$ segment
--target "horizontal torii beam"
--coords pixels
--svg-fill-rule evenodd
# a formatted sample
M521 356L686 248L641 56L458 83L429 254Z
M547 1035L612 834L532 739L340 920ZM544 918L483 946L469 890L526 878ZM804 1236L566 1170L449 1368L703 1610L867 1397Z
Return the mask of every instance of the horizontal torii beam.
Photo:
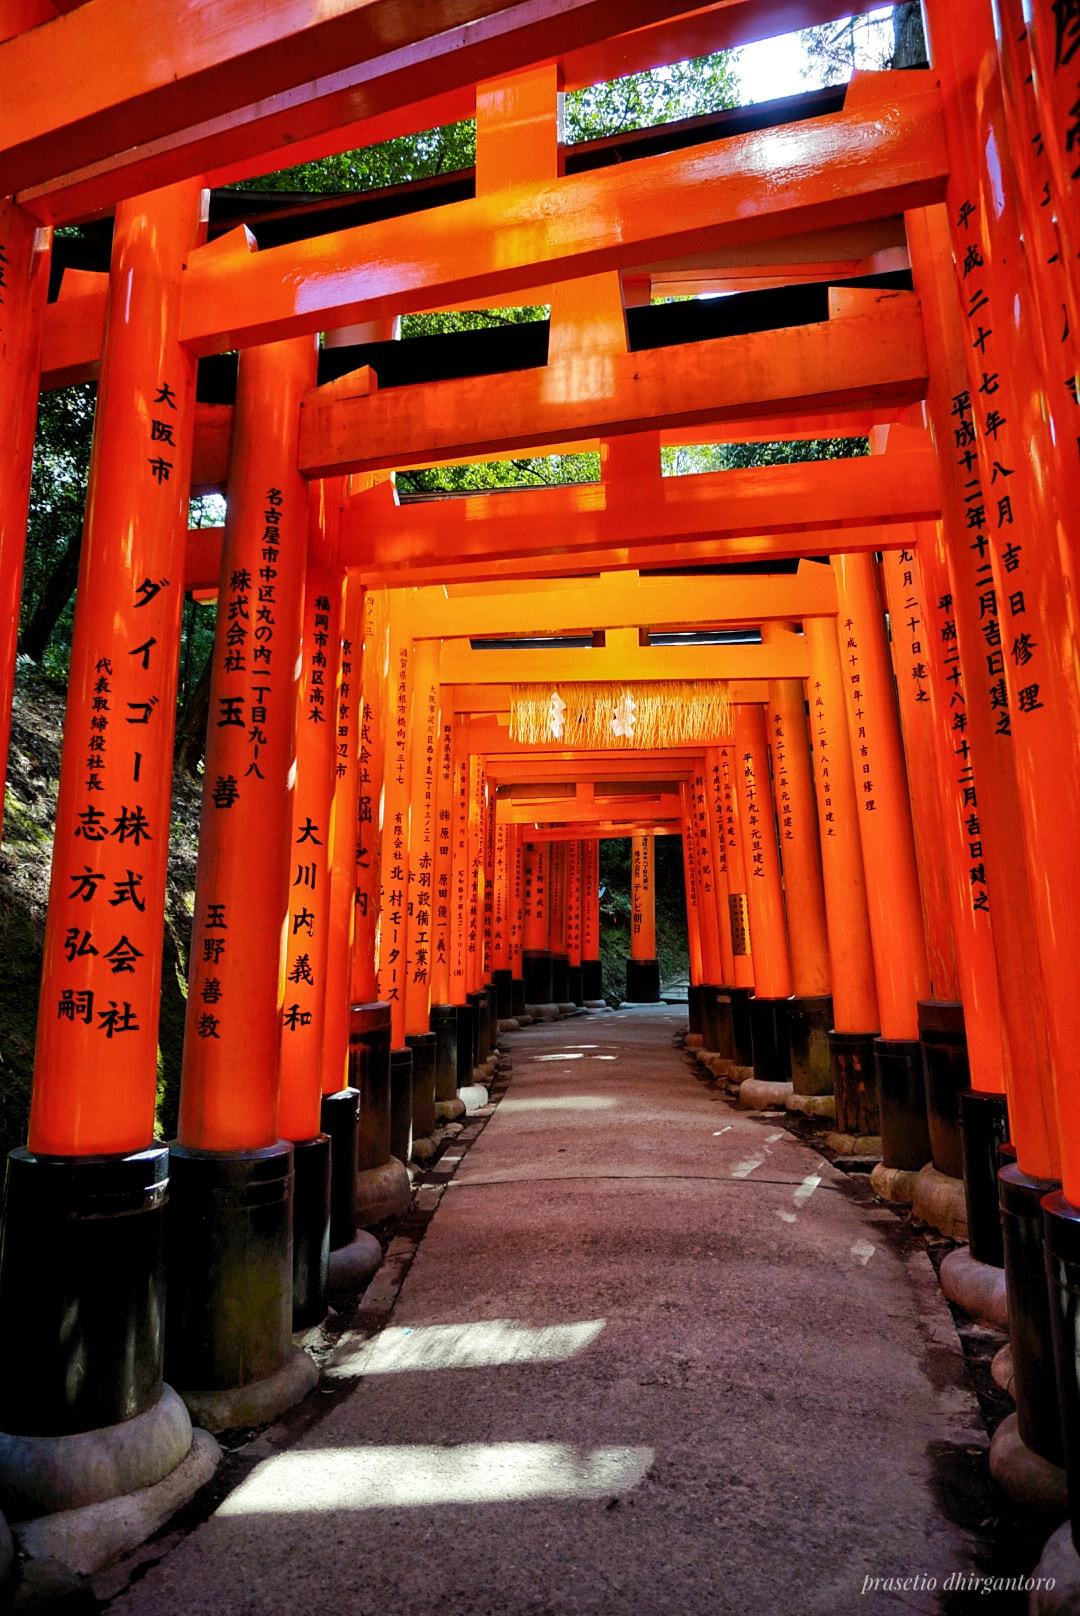
M808 675L808 659L802 636L791 633L766 645L714 645L695 647L640 646L636 629L615 629L608 633L606 646L579 650L547 649L473 650L467 640L443 641L440 659L440 675L445 684L481 686L485 684L544 683L693 680L800 679Z
M896 213L942 199L949 166L936 83L923 71L867 75L852 82L842 113L742 135L605 169L569 175L257 252L242 229L191 253L185 274L180 336L199 356L425 309L437 302L519 290L709 250L723 243L759 241Z
M911 293L833 289L828 321L637 352L574 352L541 368L378 391L370 390L368 369L312 391L302 403L298 465L304 476L322 477L399 467L424 460L506 455L565 439L715 424L720 435L725 421L792 412L810 416L852 406L884 405L899 410L925 396L928 373L918 301Z
M533 802L517 802L507 797L497 798L496 821L506 824L573 826L624 817L628 820L649 819L668 820L677 819L681 812L680 796L675 793L644 793L619 799L603 799L598 802L587 798L580 802L573 798Z
M610 820L563 826L556 824L532 825L526 829L525 840L533 842L551 842L567 840L594 840L626 838L636 834L671 835L681 834L682 818L673 817L665 821L647 817L637 820Z
M532 752L510 756L485 753L485 771L489 779L500 785L530 785L542 782L579 782L599 786L617 781L680 780L690 778L701 756L669 748L635 755L564 752L556 756Z
M508 725L513 686L507 683L502 685L443 685L441 699L444 713L453 713L464 726L469 752L475 755L496 754L510 756L558 756L568 751L564 743L525 743L509 740ZM737 680L729 685L729 697L732 704L769 702L770 684L767 678ZM611 750L610 754L592 749L569 749L570 755L590 758L612 756L633 757L641 754L632 747ZM690 756L701 753L702 742L689 741L684 744L666 748L666 752L680 752Z

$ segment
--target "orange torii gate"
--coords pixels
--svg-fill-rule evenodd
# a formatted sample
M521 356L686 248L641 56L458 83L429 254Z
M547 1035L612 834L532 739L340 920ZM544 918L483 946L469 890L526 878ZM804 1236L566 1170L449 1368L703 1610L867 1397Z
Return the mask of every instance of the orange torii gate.
M72 664L30 1142L10 1163L0 1303L37 1321L33 1351L8 1332L0 1426L27 1439L172 1419L169 1442L149 1442L142 1484L182 1457L184 1428L161 1384L159 1260L166 1159L151 1140L168 761L181 585L220 589L213 748L200 864L181 1137L172 1154L170 1353L192 1408L212 1422L235 1389L257 1384L282 1406L302 1388L292 1355L289 1183L318 1099L314 1082L280 1076L286 1017L273 940L319 911L289 901L293 859L329 879L339 918L353 836L316 857L326 791L291 802L300 659L303 579L326 581L328 632L347 570L367 588L708 565L782 556L831 555L837 612L770 618L763 645L717 647L711 665L740 680L768 668L768 699L736 702L738 751L720 741L665 807L686 827L700 959L734 992L752 968L759 1029L799 992L821 999L821 907L829 941L838 1099L854 1133L881 1124L887 1166L918 1150L919 1064L927 1060L934 1162L957 1142L956 1089L968 1074L962 1019L1001 1005L1001 1048L977 1029L964 1116L973 1250L995 1257L994 1144L1008 1126L1018 1159L999 1179L1007 1245L1021 1439L1047 1460L1079 1453L1072 1311L1059 1303L1080 1265L1074 1053L1080 1012L1067 949L1077 884L1076 469L1067 452L1076 383L1072 45L1050 0L969 6L961 30L946 0L925 0L936 72L857 76L840 111L665 152L605 170L560 175L554 121L557 78L637 66L835 14L825 1L730 0L683 19L660 1L561 7L558 51L547 8L457 7L435 47L426 14L398 7L393 61L378 35L379 7L284 22L243 0L209 0L138 19L155 49L115 48L128 12L114 0L56 15L50 0L0 12L0 191L0 394L13 450L0 474L0 552L14 620L36 385L100 373L101 391ZM476 196L464 201L259 252L245 230L203 241L199 174L230 179L355 138L375 139L469 107L475 78L514 70L529 114L517 138L499 123L497 87L479 88ZM454 890L467 905L449 975L483 998L484 905L511 877L483 758L430 701L436 640L466 713L482 651L397 629L393 726L397 806L379 847L384 885L422 873L396 829L412 811L450 815ZM841 231L903 217L917 295L834 289L828 318L784 334L758 331L631 353L619 334L624 276L666 286L800 281ZM314 334L354 322L543 293L552 306L548 365L536 372L380 392L368 366L317 387ZM660 436L786 420L898 422L915 435L864 461L677 480L659 477ZM387 483L316 500L313 478L602 439L606 478L584 489L399 505ZM47 226L119 204L109 277L79 277L45 310ZM785 914L770 823L808 822L809 793L791 770L794 681L806 681L820 837L820 905L812 858L785 868ZM254 1229L256 1202L274 1209L240 1263L262 1300L232 1340L232 1289L190 1246L197 1225L212 1255L230 1247L222 1194ZM195 409L194 358L241 348L238 400L230 418ZM207 484L229 471L225 538L189 540L184 510L197 448ZM608 635L612 664L694 678L685 650L632 643L632 618ZM347 753L358 743L339 626L326 652ZM56 1255L70 1207L90 1208L76 1266ZM320 1085L342 1081L343 1005L321 1000L336 1056ZM587 961L596 870L581 859L582 971ZM623 824L574 815L534 834L536 858L564 826ZM335 805L348 820L370 783L351 773ZM1044 1396L1054 1329L1064 1414ZM395 907L367 868L365 890L391 931ZM368 954L355 969L356 1003L375 1008ZM745 918L769 946L725 953ZM244 946L264 962L241 987L232 970ZM418 981L404 1037L426 1040ZM383 1022L357 1030L356 1047L382 1048ZM258 893L244 880L253 845L264 856ZM73 1312L89 1320L77 1343L57 1323ZM1042 1219L1055 1289L1041 1289Z

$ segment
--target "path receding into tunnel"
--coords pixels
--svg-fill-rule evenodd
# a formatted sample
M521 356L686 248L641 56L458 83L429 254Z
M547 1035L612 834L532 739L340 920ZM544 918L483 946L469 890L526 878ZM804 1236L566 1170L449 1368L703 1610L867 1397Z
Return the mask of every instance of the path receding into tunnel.
M325 1610L355 1616L808 1616L943 1608L930 1591L862 1593L865 1578L945 1578L971 1566L971 1542L949 1515L947 1479L958 1457L983 1443L948 1312L925 1254L899 1236L896 1221L771 1119L737 1113L700 1079L673 1041L684 1021L665 1009L582 1017L513 1035L513 1081L442 1195L385 1331L369 1342L345 1340L337 1372L353 1389L290 1446L257 1464L211 1516L108 1607L119 1616L277 1616Z

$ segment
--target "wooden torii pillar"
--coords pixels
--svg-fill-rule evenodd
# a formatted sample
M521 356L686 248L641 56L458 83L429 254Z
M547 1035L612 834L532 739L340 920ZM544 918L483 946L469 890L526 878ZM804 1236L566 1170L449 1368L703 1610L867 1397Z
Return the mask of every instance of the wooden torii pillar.
M656 951L655 837L648 832L634 835L631 840L631 951L627 962L626 999L633 1003L656 1003L660 997L660 969Z

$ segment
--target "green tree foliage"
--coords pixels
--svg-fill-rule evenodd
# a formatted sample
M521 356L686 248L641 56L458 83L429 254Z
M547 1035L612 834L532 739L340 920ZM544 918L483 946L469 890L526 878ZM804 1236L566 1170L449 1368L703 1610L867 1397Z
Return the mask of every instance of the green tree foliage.
M20 629L20 650L52 677L66 679L72 627L72 598L77 574L96 397L94 384L83 384L40 394L29 508Z
M804 75L822 84L835 84L847 81L856 69L875 71L924 65L926 61L926 46L918 0L903 0L899 5L881 7L861 17L849 17L800 31L800 41L808 57Z
M632 841L627 838L607 838L600 841L601 924L600 943L605 998L616 1004L625 997L626 961L630 954ZM663 986L687 976L689 964L681 836L656 836L655 845L654 885L656 914L656 946Z

